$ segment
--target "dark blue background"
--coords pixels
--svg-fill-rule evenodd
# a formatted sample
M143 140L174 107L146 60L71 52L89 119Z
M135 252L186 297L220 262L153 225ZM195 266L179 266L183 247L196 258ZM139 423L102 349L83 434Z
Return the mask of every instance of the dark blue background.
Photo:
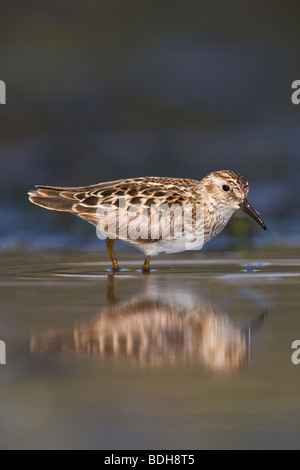
M299 26L300 4L295 1L170 1L97 1L5 1L0 18L0 79L7 83L7 105L0 105L0 247L5 250L21 247L38 247L61 246L80 239L84 245L94 240L93 229L71 217L47 213L27 203L26 191L38 184L76 186L125 177L146 175L201 178L215 169L232 169L241 172L250 182L251 189L249 199L261 213L271 231L267 234L259 233L261 243L275 245L299 245L300 108L291 103L291 83L300 77L299 62L300 40ZM253 227L251 220L245 229L252 233Z

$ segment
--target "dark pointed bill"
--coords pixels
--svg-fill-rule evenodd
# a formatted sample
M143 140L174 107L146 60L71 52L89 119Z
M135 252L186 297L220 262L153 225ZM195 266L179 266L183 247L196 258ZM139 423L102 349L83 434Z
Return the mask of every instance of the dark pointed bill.
M249 203L246 198L240 203L240 205L239 206L242 211L246 213L250 216L265 230L267 230L267 228L263 221L259 215L255 210Z

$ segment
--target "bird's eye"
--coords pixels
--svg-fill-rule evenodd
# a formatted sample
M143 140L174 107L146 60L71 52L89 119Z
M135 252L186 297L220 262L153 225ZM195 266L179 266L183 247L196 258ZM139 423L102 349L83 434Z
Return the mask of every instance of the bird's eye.
M231 188L227 185L223 185L222 188L225 192L229 191L230 189Z

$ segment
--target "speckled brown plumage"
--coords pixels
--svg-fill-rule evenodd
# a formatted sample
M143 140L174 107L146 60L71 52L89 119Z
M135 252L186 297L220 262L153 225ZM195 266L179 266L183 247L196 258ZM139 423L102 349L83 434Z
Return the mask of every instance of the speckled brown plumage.
M47 209L74 213L97 227L101 226L101 233L111 239L119 238L133 244L142 250L148 258L161 252L177 252L189 249L198 249L222 230L235 211L239 208L251 215L262 227L266 228L259 216L249 204L246 198L249 188L247 180L238 173L230 170L222 170L211 173L201 180L159 177L142 177L130 179L124 179L83 187L66 187L36 186L36 190L30 191L29 196L30 201ZM184 210L189 206L191 222L188 229L182 227L182 242L175 240L175 233L180 233L179 223L186 217ZM116 217L116 232L112 232L109 223L101 225L103 218L104 209L109 212L109 217ZM201 221L203 228L202 241L197 240L199 215L197 211L200 206L203 210L203 216ZM128 228L132 222L139 220L139 238L133 237ZM170 208L168 227L161 215L161 208ZM112 248L112 243L108 243L108 250L116 270L117 264ZM125 231L121 221L126 212L128 225ZM157 230L153 232L153 220L156 216Z

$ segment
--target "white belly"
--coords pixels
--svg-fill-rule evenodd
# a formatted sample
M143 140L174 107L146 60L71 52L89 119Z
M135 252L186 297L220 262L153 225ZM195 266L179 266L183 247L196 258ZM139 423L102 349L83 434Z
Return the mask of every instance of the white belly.
M135 248L140 250L147 256L154 256L160 253L173 253L182 252L188 250L197 250L202 248L204 243L202 238L201 240L197 239L191 241L187 239L164 240L164 239L157 242L141 244L134 244Z

